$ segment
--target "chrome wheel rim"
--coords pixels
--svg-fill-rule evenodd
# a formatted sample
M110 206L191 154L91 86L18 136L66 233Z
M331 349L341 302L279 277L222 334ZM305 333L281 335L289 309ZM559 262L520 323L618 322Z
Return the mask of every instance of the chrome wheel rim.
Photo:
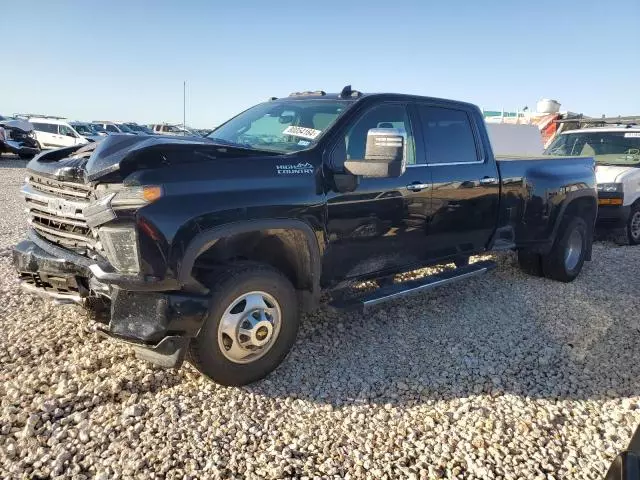
M224 312L218 326L218 345L223 355L229 360L235 363L250 363L264 356L272 347L279 334L282 316L280 306L273 296L265 292L259 291L253 291L242 295L234 300Z
M579 262L580 257L582 252L583 245L583 241L582 233L578 229L574 229L570 235L566 247L564 260L565 264L565 268L570 271L575 269Z
M631 218L630 223L630 234L632 238L636 241L640 240L640 211L636 211Z

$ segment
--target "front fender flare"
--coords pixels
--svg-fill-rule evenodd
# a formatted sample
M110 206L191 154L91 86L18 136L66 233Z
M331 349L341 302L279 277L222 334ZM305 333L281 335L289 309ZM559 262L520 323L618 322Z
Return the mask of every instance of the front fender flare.
M231 223L203 231L196 235L190 242L177 266L178 274L178 283L188 290L204 293L209 291L193 277L192 272L197 258L215 244L219 239L239 234L257 231L278 229L283 230L294 230L302 232L306 240L310 261L310 276L313 295L319 295L321 270L321 255L318 240L312 228L302 220L288 219L258 219Z

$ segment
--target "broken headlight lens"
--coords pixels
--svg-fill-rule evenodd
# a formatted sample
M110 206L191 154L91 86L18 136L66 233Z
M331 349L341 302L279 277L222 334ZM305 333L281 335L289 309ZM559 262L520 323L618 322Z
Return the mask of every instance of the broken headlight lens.
M90 203L83 211L87 224L91 227L96 227L112 220L116 218L115 210L137 209L155 201L162 197L164 193L162 186L153 185L130 187L122 187L121 185L103 184L96 187L96 192L98 199Z
M103 227L98 230L98 234L108 260L115 269L119 271L131 273L136 273L140 271L137 236L134 226L118 226L116 227Z
M147 185L143 186L126 187L118 191L111 201L111 205L115 208L138 208L158 200L163 194L163 190L161 186L153 185Z

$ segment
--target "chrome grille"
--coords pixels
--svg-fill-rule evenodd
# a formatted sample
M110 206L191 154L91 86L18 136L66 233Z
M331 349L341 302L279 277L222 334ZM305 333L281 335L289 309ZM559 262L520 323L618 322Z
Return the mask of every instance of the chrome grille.
M91 186L83 184L53 180L49 178L31 175L22 190L26 200L30 226L42 237L60 246L85 255L88 248L94 248L96 240L84 219L83 210L89 203L91 196Z

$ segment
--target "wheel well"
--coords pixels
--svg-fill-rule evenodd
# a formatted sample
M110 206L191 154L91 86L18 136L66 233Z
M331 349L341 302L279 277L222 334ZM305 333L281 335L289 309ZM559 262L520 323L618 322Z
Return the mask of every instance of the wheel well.
M597 200L590 197L582 197L574 200L569 203L564 213L564 218L571 216L578 216L584 219L587 223L587 225L592 225L595 220L597 209Z
M314 291L313 268L309 248L305 234L301 231L288 229L268 229L239 233L218 239L212 246L197 257L193 268L192 275L201 282L205 274L222 265L233 261L244 260L260 262L268 264L282 272L292 283L297 290Z

